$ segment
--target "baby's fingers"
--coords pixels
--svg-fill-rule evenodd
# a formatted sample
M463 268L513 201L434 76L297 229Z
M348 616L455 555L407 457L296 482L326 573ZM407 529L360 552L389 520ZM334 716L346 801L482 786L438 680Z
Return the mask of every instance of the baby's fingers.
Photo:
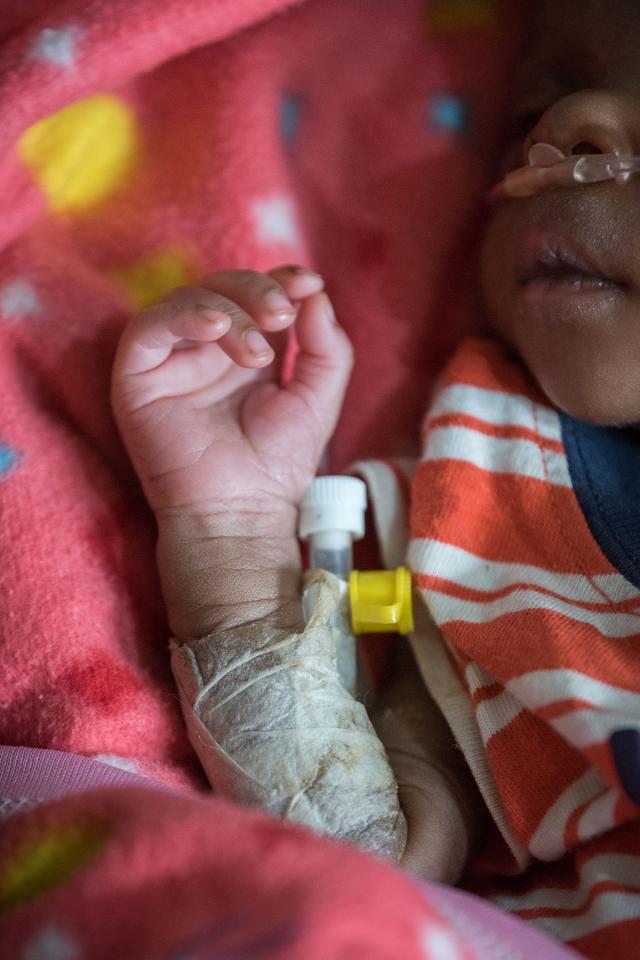
M233 302L207 288L185 287L174 290L162 303L144 310L134 318L125 330L116 357L116 373L122 376L131 376L148 372L158 367L169 358L173 350L187 342L193 344L217 341L224 353L243 367L266 366L273 358L273 350L257 329L252 318Z
M163 302L143 310L127 325L121 339L115 361L115 371L121 376L131 376L149 371L161 365L171 354L176 345L183 340L208 342L217 340L230 329L232 317L216 303L211 302L211 292L194 288L179 288L171 293Z
M268 274L247 270L234 270L222 271L206 277L203 283L217 293L232 301L253 318L259 328L269 332L279 332L291 326L297 314L299 301L323 289L323 278L313 272L297 266L283 266L275 269Z
M288 298L295 303L324 290L324 281L321 275L304 267L297 265L284 265L270 271L269 276L279 284Z
M301 305L296 330L299 351L296 357L292 379L286 385L286 389L303 396L306 401L321 414L329 432L333 430L339 413L353 363L353 351L347 335L337 323L330 299L322 292L309 297Z

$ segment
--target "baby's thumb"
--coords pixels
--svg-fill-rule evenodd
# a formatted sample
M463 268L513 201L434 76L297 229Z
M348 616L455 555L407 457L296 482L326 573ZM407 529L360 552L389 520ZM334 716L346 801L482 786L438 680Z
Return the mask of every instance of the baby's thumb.
M331 432L337 420L353 363L353 353L351 344L345 332L337 322L330 300L322 291L309 297L301 303L295 329L299 351L295 359L292 378L286 383L286 389L302 395L307 403L322 413L322 418L329 423Z

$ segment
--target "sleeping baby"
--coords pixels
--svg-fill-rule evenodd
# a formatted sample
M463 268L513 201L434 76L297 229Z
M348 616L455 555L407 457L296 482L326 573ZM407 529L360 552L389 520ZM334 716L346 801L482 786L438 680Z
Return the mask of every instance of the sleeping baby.
M538 5L530 49L521 67L499 188L494 192L481 249L483 335L463 342L443 372L425 421L423 456L414 473L408 557L421 610L412 647L421 672L407 655L386 696L379 729L396 775L409 830L403 865L434 880L456 881L474 845L497 900L592 956L630 957L640 923L640 658L640 512L636 505L636 479L640 474L640 328L639 185L615 159L640 154L640 15L637 0L585 1L556 0ZM283 266L266 275L234 270L206 277L198 287L181 288L128 323L114 365L112 398L116 419L158 525L158 560L170 625L178 645L215 637L300 636L304 631L300 600L301 563L296 533L297 510L335 426L352 361L350 344L333 311L321 277L303 267ZM299 347L289 377L280 379L283 347L292 329ZM501 899L500 876L528 871L516 897Z

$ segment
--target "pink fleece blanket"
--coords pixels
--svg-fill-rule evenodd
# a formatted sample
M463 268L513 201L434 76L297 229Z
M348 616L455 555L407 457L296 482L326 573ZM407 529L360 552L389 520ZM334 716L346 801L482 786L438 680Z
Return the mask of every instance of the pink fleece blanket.
M514 3L485 0L297 0L2 0L0 6L0 596L2 647L0 743L55 750L105 761L181 791L144 794L139 785L104 783L75 795L46 794L40 806L10 803L0 839L0 903L6 908L1 944L12 943L10 957L114 957L213 956L183 947L186 942L241 943L243 930L274 917L272 956L317 958L452 956L427 950L423 922L435 913L402 875L345 849L211 799L187 741L168 667L168 632L154 568L154 526L113 424L108 401L109 371L118 335L129 313L205 272L233 266L267 269L281 262L302 261L321 272L356 349L357 366L332 453L336 469L357 456L411 453L432 377L469 321L472 240L512 47ZM292 927L316 945L296 954Z

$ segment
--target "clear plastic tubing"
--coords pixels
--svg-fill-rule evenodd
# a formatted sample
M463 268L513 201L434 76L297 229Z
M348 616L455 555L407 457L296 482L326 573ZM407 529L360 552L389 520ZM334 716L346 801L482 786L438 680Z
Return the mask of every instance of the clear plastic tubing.
M304 498L300 509L299 531L301 539L309 541L309 568L327 570L344 580L348 579L353 567L353 541L364 536L364 519L367 505L366 486L362 480L347 476L323 476L315 479Z
M364 536L367 496L365 483L358 478L345 476L322 476L314 479L301 504L299 520L299 536L309 543L309 568L328 571L340 579L341 587L341 604L337 612L334 624L338 673L343 686L354 695L362 691L363 671L358 669L358 653L355 638L352 632L348 596L348 581L353 565L353 541ZM307 621L316 602L312 587L303 593L303 614Z
M566 156L558 149L552 145L544 143L536 143L530 148L528 165L511 172L492 191L491 198L495 200L506 199L510 197L528 197L555 188L609 181L613 181L619 185L624 185L636 174L640 171L640 157L633 155L595 154Z
M330 531L321 531L312 535L309 542L309 565L311 569L323 569L331 572L343 580L348 579L353 567L353 551L352 547L353 541L350 532L342 530L334 530Z

